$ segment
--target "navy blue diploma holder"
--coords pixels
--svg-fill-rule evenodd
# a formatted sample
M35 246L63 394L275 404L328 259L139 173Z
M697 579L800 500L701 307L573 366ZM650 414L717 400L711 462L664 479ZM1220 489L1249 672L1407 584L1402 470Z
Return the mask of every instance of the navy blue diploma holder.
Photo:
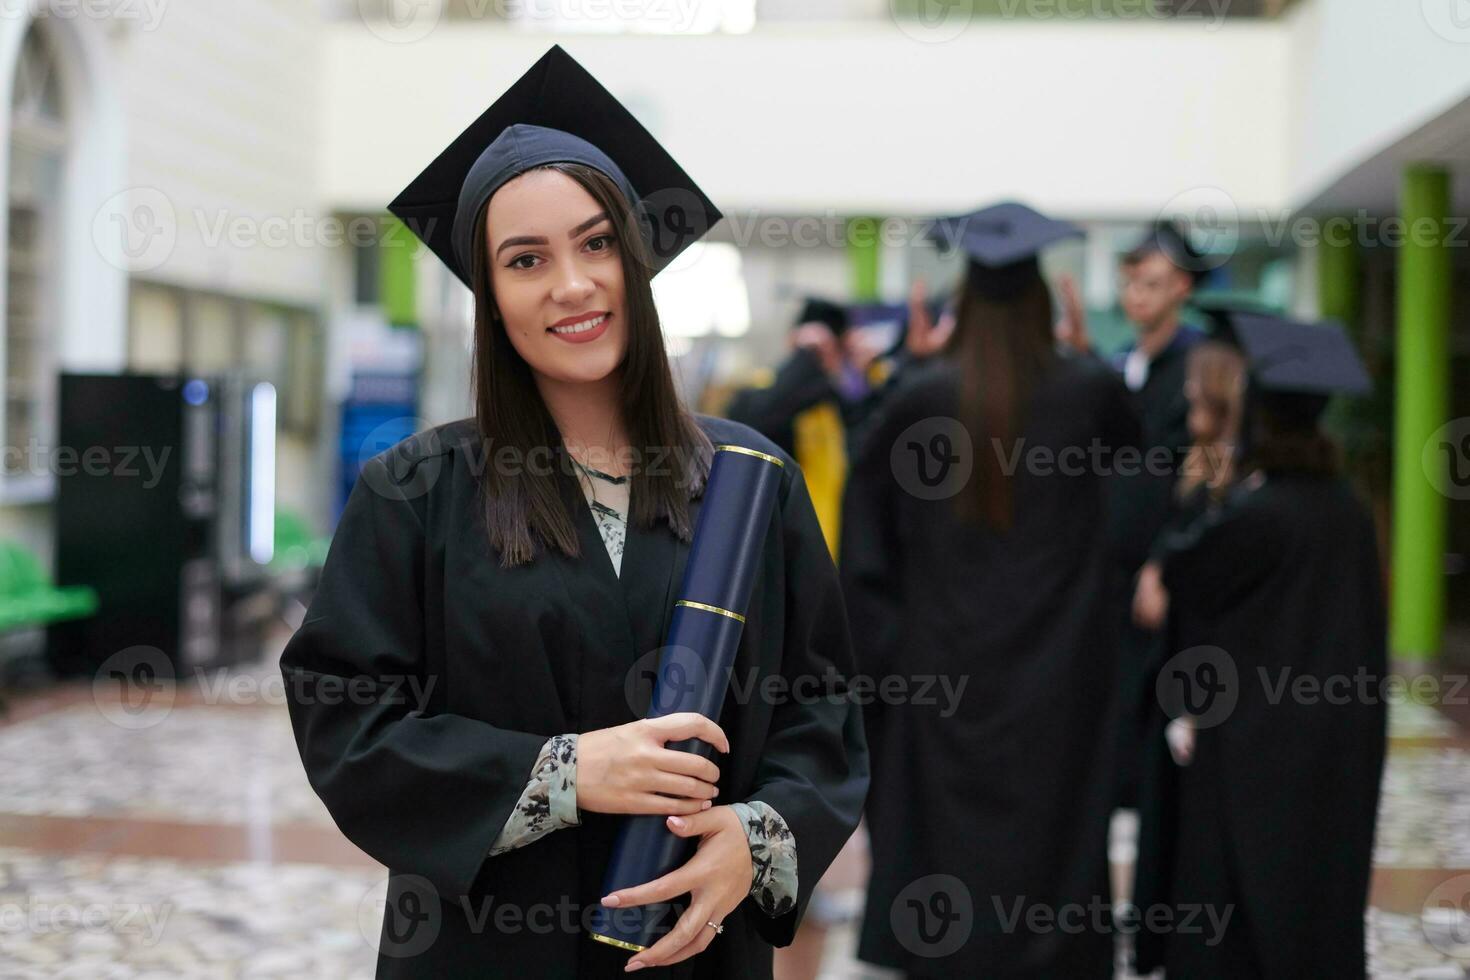
M716 720L728 689L760 553L780 484L782 460L741 446L719 445L715 453L692 540L690 554L667 634L647 718L692 711ZM669 832L662 815L630 815L623 821L603 883L602 895L653 881L682 865L695 842ZM595 907L590 923L590 938L627 950L642 951L673 925L673 909L667 902L622 908ZM690 739L667 746L711 758L715 749L699 739Z

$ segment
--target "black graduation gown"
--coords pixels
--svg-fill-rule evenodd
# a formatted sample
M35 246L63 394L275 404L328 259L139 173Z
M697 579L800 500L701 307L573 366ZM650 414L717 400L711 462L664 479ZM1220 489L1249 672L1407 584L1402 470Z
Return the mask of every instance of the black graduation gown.
M1109 487L1108 516L1109 536L1117 564L1111 586L1115 614L1119 621L1118 804L1131 807L1137 803L1141 742L1148 718L1148 665L1158 659L1161 639L1159 632L1134 625L1131 612L1136 574L1171 517L1177 472L1192 441L1187 426L1189 406L1184 393L1188 351L1204 336L1192 326L1181 325L1173 341L1151 362L1145 385L1131 394L1141 425L1140 457ZM1123 354L1114 363L1121 370Z
M795 436L793 422L797 414L821 402L838 399L836 393L815 354L807 350L795 350L779 367L771 384L763 387L747 387L736 392L725 412L729 418L751 427L773 441L789 454L795 452Z
M390 869L389 909L378 959L378 977L618 977L631 954L586 938L581 916L597 903L619 817L585 813L580 824L490 859L485 854L506 822L546 737L624 724L639 717L625 695L625 677L642 655L660 647L689 549L665 526L629 530L620 577L615 573L580 491L567 477L564 497L574 509L581 558L550 552L515 570L502 570L479 520L479 475L486 464L472 419L421 432L371 460L350 495L307 616L281 656L291 718L308 779L348 838ZM748 898L730 915L711 950L657 975L712 977L770 976L772 945L788 944L818 879L856 826L869 777L859 708L848 700L748 697L738 704L733 689L719 720L732 744L732 755L720 758L720 804L759 798L783 816L796 839L799 895L793 911L769 917ZM736 676L851 675L852 657L838 580L797 467L787 458L736 661ZM344 677L379 693L394 683L429 685L427 700L332 696L322 688ZM770 441L733 422L699 417L710 438L784 456ZM425 943L410 927L417 920L432 937Z
M1364 913L1370 881L1373 838L1386 740L1386 707L1377 682L1386 672L1386 626L1375 531L1371 518L1345 481L1334 477L1273 473L1262 482L1247 479L1219 509L1169 541L1163 553L1165 583L1171 594L1171 641L1178 650L1209 644L1225 651L1236 666L1238 702L1221 723L1198 731L1194 762L1176 773L1177 798L1171 823L1142 829L1165 839L1145 844L1171 856L1163 865L1173 909L1206 903L1235 907L1222 943L1206 947L1209 931L1168 930L1160 937L1140 936L1141 967L1153 968L1160 948L1169 978L1365 976ZM1157 882L1143 886L1157 895Z
M1111 977L1112 943L1106 847L1112 790L1110 709L1115 678L1109 638L1101 466L1071 476L1021 466L1014 481L1015 520L1012 530L1000 534L960 523L949 499L929 501L903 491L897 482L889 453L911 423L959 414L954 366L938 362L913 371L882 407L855 460L844 514L841 571L862 674L905 678L911 699L878 698L863 711L874 765L868 811L873 867L858 956L918 976ZM1058 359L1039 385L1022 431L1026 447L1057 452L1067 447L1136 445L1137 425L1120 380L1096 359ZM918 909L957 909L969 898L968 939L947 954L936 920L920 923ZM956 702L919 690L924 678L940 675L965 686L950 717L940 716ZM1035 908L1063 911L1066 927L1028 926ZM954 875L963 887L911 888L930 875Z

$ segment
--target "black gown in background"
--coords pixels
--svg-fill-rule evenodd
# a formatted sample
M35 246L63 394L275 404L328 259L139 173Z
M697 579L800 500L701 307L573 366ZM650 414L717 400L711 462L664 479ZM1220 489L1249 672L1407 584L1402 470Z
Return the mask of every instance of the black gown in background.
M1222 649L1236 669L1238 701L1221 723L1199 730L1193 764L1177 772L1177 810L1167 824L1143 827L1146 848L1170 855L1159 867L1173 909L1204 905L1234 909L1222 940L1207 946L1212 930L1171 930L1160 936L1140 936L1141 968L1157 966L1160 949L1169 978L1363 977L1365 973L1364 917L1386 736L1386 709L1379 683L1386 670L1386 623L1376 537L1371 518L1345 481L1335 477L1274 473L1235 488L1223 506L1168 542L1162 554L1165 583L1171 594L1170 637L1180 650L1206 645ZM1300 699L1290 692L1303 677L1320 686ZM1139 882L1149 894L1159 894L1161 882Z
M488 464L472 419L422 432L369 461L349 498L306 619L281 655L291 719L309 780L346 836L391 870L378 977L618 977L631 954L588 939L582 926L584 912L597 903L619 816L583 813L580 827L559 830L513 851L487 858L548 736L620 725L638 718L624 682L637 660L661 645L689 549L662 523L648 530L629 525L621 577L615 573L579 487L564 477L564 498L573 511L581 552L576 560L551 551L522 567L502 569L482 527L478 478ZM653 975L705 977L771 976L771 946L789 943L817 881L857 824L867 785L867 758L859 709L847 699L739 698L733 688L719 719L733 750L722 758L717 804L756 799L772 806L790 826L798 854L798 898L792 912L771 918L747 898L724 920L725 931L705 953ZM736 678L834 678L838 694L853 668L842 594L799 471L787 458L736 660ZM699 417L711 440L785 455L758 433L724 420Z
M919 976L1104 978L1113 975L1106 846L1112 795L1113 622L1103 589L1108 577L1100 467L1089 463L1072 475L1021 465L1013 481L1014 527L1003 534L960 523L950 499L924 500L901 489L889 454L911 424L959 413L956 369L945 361L914 369L881 409L855 461L844 516L841 570L861 672L878 678L900 676L915 696L927 676L965 684L956 704L947 703L937 684L927 692L932 704L875 702L864 711L874 766L867 814L872 844L872 870L859 950L860 958ZM1040 381L1021 431L1024 450L1055 455L1064 448L1136 446L1138 428L1121 381L1096 359L1057 360ZM938 923L946 915L962 915L950 927L967 935L959 948L936 957L953 940ZM921 881L931 875L952 875L961 885ZM1066 916L1048 927L1036 909Z
M1136 626L1131 615L1137 574L1174 512L1174 491L1179 469L1192 442L1187 425L1189 406L1184 390L1189 350L1205 336L1195 328L1182 323L1173 341L1150 362L1148 376L1140 389L1131 393L1141 426L1141 459L1110 484L1107 510L1110 542L1116 561L1110 592L1119 627L1118 805L1132 807L1138 802L1143 733L1149 723L1149 665L1158 661L1162 652L1161 632ZM1121 372L1127 353L1116 356L1113 366Z

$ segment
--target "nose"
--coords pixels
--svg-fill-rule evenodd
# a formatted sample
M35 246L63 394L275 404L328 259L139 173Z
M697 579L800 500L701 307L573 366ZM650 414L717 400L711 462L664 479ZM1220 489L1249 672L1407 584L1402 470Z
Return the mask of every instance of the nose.
M552 288L551 299L559 305L578 306L584 303L593 292L595 288L593 281L579 261L571 260L561 264L557 279Z

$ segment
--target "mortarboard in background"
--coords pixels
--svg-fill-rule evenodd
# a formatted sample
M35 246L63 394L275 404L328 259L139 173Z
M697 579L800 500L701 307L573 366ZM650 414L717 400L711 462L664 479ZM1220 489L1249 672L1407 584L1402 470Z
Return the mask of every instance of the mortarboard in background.
M475 219L493 192L507 181L533 167L552 162L582 163L606 173L629 197L644 234L655 275L722 218L722 214L649 132L589 73L559 46L553 46L435 159L389 205L389 211L403 221L467 286L471 286L470 247Z
M804 301L803 305L795 322L795 327L810 322L819 322L825 324L835 335L841 335L848 327L849 317L845 307L821 297L809 296Z
M1050 218L1020 203L1004 202L965 215L936 219L926 232L927 237L945 249L962 248L970 259L973 275L984 293L998 300L1012 298L1029 279L1040 276L1038 256L1042 249L1064 239L1084 236L1083 230L1074 224Z

